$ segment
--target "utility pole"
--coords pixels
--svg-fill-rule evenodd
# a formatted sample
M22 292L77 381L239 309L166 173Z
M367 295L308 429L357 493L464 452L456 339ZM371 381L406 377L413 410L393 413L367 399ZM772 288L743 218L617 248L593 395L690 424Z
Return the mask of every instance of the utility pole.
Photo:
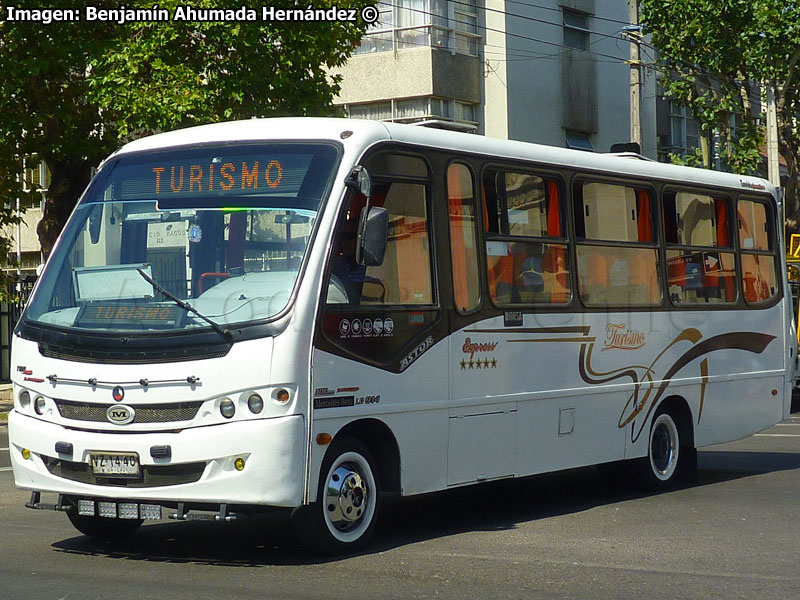
M642 150L641 116L640 110L641 106L641 64L640 56L641 28L639 24L639 13L638 0L629 0L629 24L625 29L630 41L630 141L637 143Z
M768 179L776 188L780 188L781 183L780 178L780 171L778 145L777 113L774 82L766 83L766 104L767 137L766 141L767 147ZM785 208L783 200L781 203L782 211L782 222L785 223Z

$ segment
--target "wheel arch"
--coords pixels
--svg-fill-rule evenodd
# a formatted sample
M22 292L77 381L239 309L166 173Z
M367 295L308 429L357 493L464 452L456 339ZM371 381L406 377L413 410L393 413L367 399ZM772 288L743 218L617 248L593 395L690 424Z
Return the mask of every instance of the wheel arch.
M378 472L378 479L381 491L386 492L399 493L401 489L399 445L391 429L382 421L372 418L351 422L338 431L333 441L347 437L356 439L365 445L374 458Z
M681 446L695 448L695 441L694 422L692 412L689 404L683 396L677 395L673 395L664 399L653 413L653 420L659 411L668 411L675 419L681 435Z

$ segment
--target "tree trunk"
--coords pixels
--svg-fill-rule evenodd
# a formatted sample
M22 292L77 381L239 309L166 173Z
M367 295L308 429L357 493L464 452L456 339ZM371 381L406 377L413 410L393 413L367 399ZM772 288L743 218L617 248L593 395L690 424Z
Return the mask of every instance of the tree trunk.
M46 195L43 216L37 226L37 233L43 254L48 257L77 201L90 180L92 162L78 158L64 161L56 161L45 157L51 173L51 182Z

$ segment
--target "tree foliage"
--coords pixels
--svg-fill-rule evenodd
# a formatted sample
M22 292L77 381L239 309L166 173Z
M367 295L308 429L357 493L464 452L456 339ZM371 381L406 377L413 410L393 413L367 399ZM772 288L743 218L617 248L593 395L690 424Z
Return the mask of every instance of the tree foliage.
M800 215L797 190L798 162L800 158L800 139L796 119L800 109L800 91L797 72L800 55L800 3L795 0L639 0L642 22L666 68L662 81L667 95L687 105L705 133L718 132L721 140L721 157L733 172L748 173L760 171L762 161L760 150L764 147L764 119L761 102L764 85L772 85L776 91L780 155L788 166L789 178L785 190L787 215L796 221Z
M22 157L36 154L47 163L52 176L43 216L37 230L43 250L48 254L76 201L89 180L91 169L124 141L154 132L225 120L282 115L334 115L332 100L339 88L339 79L327 75L329 68L342 65L360 39L366 26L365 22L273 22L261 20L261 3L243 0L230 4L209 0L197 0L190 5L195 9L253 7L259 18L252 22L209 21L93 22L54 22L48 25L31 21L0 20L0 167L1 226L12 220L15 199L24 195L18 180ZM314 8L361 8L374 2L366 0L315 0ZM152 9L154 2L112 0L103 4L104 8ZM84 4L68 0L52 0L48 8L76 8L83 14ZM292 0L275 0L269 4L277 8L306 8ZM181 1L165 0L157 4L174 15ZM21 0L14 3L17 8L41 9L43 5ZM0 252L6 252L9 241L0 236Z

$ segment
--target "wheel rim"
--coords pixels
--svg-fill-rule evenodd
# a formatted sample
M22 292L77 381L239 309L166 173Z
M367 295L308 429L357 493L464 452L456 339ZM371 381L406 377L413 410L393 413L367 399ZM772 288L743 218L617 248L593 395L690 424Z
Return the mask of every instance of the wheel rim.
M660 481L668 481L674 474L677 467L679 455L679 436L676 424L668 414L662 414L657 417L652 426L650 438L650 462L653 473Z
M374 477L368 461L360 454L353 452L348 452L339 456L328 471L322 509L326 526L336 540L347 543L356 541L369 529L374 515L376 503L376 487Z

